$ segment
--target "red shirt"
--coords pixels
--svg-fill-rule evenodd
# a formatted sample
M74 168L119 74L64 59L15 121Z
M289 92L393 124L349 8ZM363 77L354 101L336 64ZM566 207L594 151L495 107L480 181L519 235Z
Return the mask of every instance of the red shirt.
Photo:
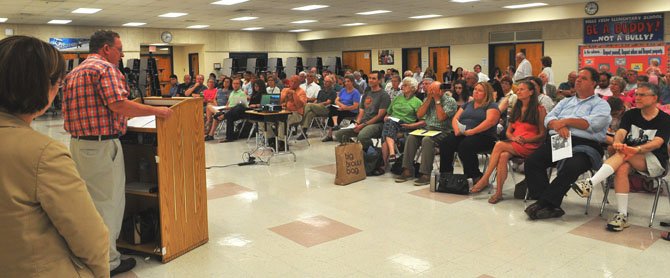
M126 100L129 92L124 76L117 67L97 54L90 54L86 60L67 75L64 81L62 106L65 130L73 136L119 135L126 133L127 118L120 114L115 113L108 107L110 103Z
M216 96L216 94L218 90L217 88L212 88L214 89L206 89L202 91L204 99L205 102L209 102L214 100Z

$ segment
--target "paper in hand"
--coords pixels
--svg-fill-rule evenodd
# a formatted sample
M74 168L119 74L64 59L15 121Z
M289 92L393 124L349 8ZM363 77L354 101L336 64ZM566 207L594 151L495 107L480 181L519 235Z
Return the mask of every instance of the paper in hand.
M457 121L457 123L458 129L460 134L463 134L466 130L467 129L466 125L465 125L461 123L459 122L461 121Z
M564 138L557 134L551 136L552 158L552 163L563 159L572 157L573 154L572 151L571 133L569 133L568 137Z
M398 118L393 117L389 116L389 120L391 120L397 123L398 122L401 120Z

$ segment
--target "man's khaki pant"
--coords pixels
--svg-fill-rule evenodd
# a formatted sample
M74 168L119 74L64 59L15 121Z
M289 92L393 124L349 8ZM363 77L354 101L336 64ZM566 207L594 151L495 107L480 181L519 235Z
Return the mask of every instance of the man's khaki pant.
M308 103L305 107L304 117L302 123L301 122L302 128L307 129L311 123L315 116L316 117L326 117L330 114L328 108L322 105L313 103Z
M109 231L109 247L110 267L111 271L120 265L120 254L116 248L116 242L120 233L125 206L125 175L124 158L121 144L119 139L96 141L81 140L72 138L70 142L70 149L73 159L76 163L77 169L81 177L87 183L87 188L97 210L101 216ZM87 221L85 218L81 221Z

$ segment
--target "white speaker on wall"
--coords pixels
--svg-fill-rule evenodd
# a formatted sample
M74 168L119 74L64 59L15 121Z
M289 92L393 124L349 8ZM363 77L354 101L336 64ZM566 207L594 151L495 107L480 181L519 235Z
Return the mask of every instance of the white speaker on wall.
M6 29L5 30L5 35L8 36L13 36L14 34L14 29L8 28Z

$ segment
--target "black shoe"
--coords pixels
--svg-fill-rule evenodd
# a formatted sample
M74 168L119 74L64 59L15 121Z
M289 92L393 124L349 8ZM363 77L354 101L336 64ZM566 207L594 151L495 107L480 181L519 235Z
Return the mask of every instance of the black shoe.
M562 216L566 213L559 207L553 208L549 207L545 207L543 208L538 210L534 212L534 219L540 219L557 218Z
M328 142L333 141L333 137L331 136L327 136L320 141L324 142Z
M209 135L206 135L204 140L206 141L210 141L214 140L214 137Z
M118 267L110 271L110 276L115 276L115 275L127 272L131 270L136 266L136 262L134 258L130 258L126 259L123 259Z
M536 211L541 209L545 207L539 202L536 202L530 205L524 210L527 215L532 219L536 219L535 217L535 213Z
M332 131L336 131L341 129L340 126L334 126L333 128L332 126Z

